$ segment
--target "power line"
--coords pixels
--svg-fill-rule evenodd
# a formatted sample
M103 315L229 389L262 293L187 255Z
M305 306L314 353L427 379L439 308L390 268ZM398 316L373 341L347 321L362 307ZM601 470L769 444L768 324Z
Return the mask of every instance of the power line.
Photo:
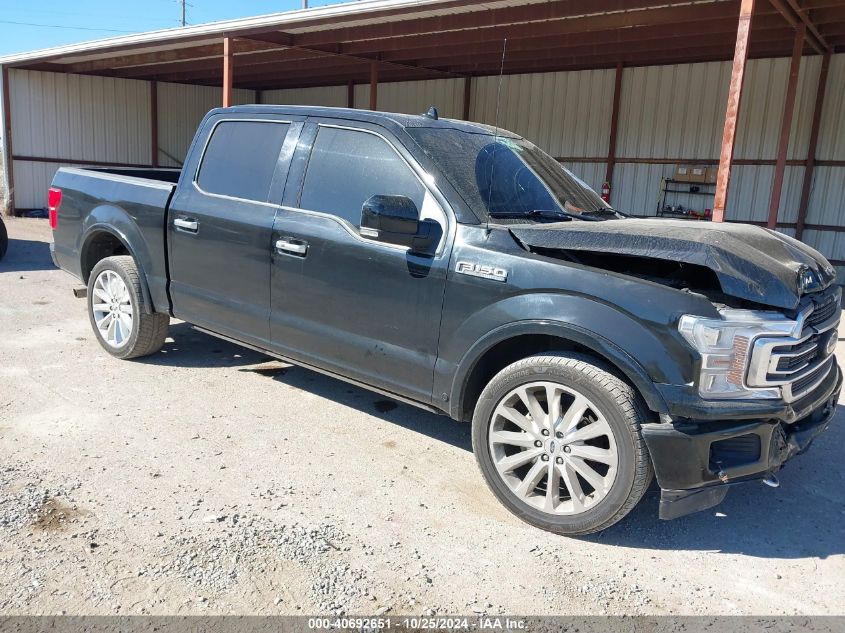
M126 30L103 28L99 28L75 26L33 23L4 20L0 20L0 24L6 24L22 26L26 26L44 28L53 28L75 30L123 33L137 33L139 30Z

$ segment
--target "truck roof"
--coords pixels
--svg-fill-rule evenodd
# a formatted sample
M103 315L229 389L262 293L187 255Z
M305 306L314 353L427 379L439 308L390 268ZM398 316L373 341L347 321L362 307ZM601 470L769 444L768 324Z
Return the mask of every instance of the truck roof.
M435 128L448 129L477 134L493 135L498 132L498 136L512 138L522 138L506 130L483 124L445 118L434 119L424 115L413 115L356 109L317 106L273 105L256 104L213 109L210 114L230 112L260 114L260 113L337 118L352 121L373 123L387 127L410 128Z

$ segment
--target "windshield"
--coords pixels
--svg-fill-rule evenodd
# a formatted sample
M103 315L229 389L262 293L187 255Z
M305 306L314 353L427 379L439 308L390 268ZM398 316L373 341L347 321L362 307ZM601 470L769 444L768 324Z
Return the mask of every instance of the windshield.
M567 216L591 216L613 214L612 209L597 193L554 159L524 139L501 137L441 128L408 128L408 132L435 163L481 221L504 218L540 219L549 215L536 213L542 211L559 214L561 219L571 219Z

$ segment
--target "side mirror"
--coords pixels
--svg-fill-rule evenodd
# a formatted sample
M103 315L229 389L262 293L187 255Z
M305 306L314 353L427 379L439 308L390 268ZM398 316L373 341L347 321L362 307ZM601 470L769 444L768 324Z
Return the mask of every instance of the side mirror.
M373 195L363 204L361 217L360 234L382 242L411 247L419 230L419 212L414 202L407 196Z

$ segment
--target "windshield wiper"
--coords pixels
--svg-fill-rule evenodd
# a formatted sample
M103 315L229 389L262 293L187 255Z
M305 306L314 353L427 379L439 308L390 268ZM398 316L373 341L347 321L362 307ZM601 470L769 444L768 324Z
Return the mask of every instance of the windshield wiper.
M574 219L588 221L601 221L596 217L592 217L584 215L571 213L562 210L548 209L538 209L525 212L490 211L489 215L494 218L521 219L526 218L531 219L553 221L568 221Z
M583 212L583 215L590 216L594 218L602 216L615 216L628 217L628 215L622 212L612 208L604 208L591 211L587 211Z

